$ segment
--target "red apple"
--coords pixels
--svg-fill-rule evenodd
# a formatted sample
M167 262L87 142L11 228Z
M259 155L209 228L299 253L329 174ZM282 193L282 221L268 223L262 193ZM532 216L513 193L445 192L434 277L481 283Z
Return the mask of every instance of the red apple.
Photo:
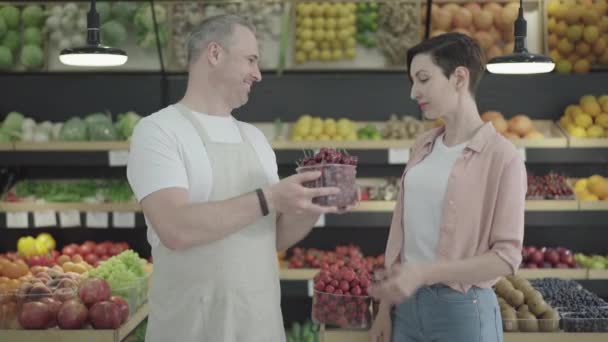
M24 303L22 307L19 315L18 320L21 326L25 329L45 329L49 326L51 318L51 312L46 304L37 301L33 301Z
M540 265L542 264L544 260L544 256L542 252L538 250L531 254L531 256L529 260L532 263L536 263L534 264Z
M115 303L108 301L103 301L95 304L90 308L89 313L89 319L95 329L116 329L120 327L122 314L119 308Z
M529 263L525 264L524 268L535 269L539 268L537 267L539 266L535 263Z
M78 249L77 253L81 255L81 256L85 256L93 252L93 247L89 244L82 244Z
M129 306L125 299L119 296L111 296L110 301L117 305L121 314L121 324L123 323L128 319L129 315Z
M70 244L62 248L62 254L65 255L69 256L70 258L74 256L78 251L78 245L74 244Z
M560 262L566 264L570 266L575 262L574 258L572 254L561 254L560 258Z
M94 253L99 257L103 256L108 254L108 248L106 244L102 243L103 244L98 244L94 249Z
M104 279L98 278L88 278L83 280L80 286L79 291L79 296L83 303L89 306L102 301L106 301L110 298L111 294L110 286Z
M80 302L76 300L71 300L64 302L58 313L57 320L58 324L61 329L81 329L84 325L87 319L88 311L85 305Z
M552 249L547 249L547 250L544 255L544 257L545 261L550 263L554 265L558 264L560 262L560 258L559 254L556 250Z
M40 301L48 306L50 313L50 319L48 328L56 327L57 323L57 316L61 307L63 303L59 301L49 297L40 300Z
M99 258L96 254L90 253L85 256L84 259L87 263L91 265L95 265Z

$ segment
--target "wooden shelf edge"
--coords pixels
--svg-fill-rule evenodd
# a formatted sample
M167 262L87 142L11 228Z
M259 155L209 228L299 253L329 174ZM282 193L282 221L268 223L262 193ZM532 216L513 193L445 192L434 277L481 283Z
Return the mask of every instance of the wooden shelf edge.
M525 207L525 211L574 211L579 210L579 204L577 200L526 200Z
M148 303L144 303L131 318L116 331L119 342L123 340L149 315L149 310Z
M127 141L106 141L102 142L48 142L44 143L24 142L15 142L14 150L18 152L21 151L41 151L48 152L55 151L59 152L66 151L100 151L123 150L128 150L130 143Z
M608 209L608 200L604 200L602 201L580 201L580 210L587 211L607 211Z
M280 280L300 280L305 281L312 280L316 274L321 270L319 269L297 269L279 268L279 274Z
M300 141L278 140L271 141L271 145L274 150L292 150L315 149L319 149L325 147L350 149L353 150L385 150L393 148L409 148L413 146L415 140L376 140L338 141Z
M608 269L598 270L593 269L589 269L588 272L588 279L595 280L608 280Z
M577 280L583 280L588 279L588 273L587 269L520 269L517 274L527 279L547 278L549 277L553 278L557 278Z

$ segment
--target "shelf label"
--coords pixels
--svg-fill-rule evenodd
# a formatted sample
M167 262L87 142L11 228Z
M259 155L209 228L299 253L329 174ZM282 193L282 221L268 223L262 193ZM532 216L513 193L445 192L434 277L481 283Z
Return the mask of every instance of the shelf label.
M80 212L76 210L71 210L69 211L65 211L59 212L59 215L60 227L64 228L77 227L81 226L81 223Z
M520 154L521 158L522 156L523 161L526 161L526 149L524 147L520 147L517 149Z
M406 164L409 159L410 155L410 149L408 148L390 148L388 154L388 160L389 164Z
M113 227L118 228L134 228L135 226L135 213L133 212L113 212Z
M325 214L322 214L314 225L314 227L324 227L325 225Z
M126 166L129 158L129 151L127 150L113 150L108 152L109 156L109 165L113 167L115 167Z
M57 221L56 212L52 210L46 210L44 211L40 211L34 212L34 227L52 227L57 225Z
M307 287L308 297L313 297L314 291L313 293L314 287L314 285L313 280L308 280L307 283Z
M28 212L6 212L6 227L9 228L28 228Z
M107 212L87 212L86 217L86 221L87 227L92 228L108 228L109 216Z

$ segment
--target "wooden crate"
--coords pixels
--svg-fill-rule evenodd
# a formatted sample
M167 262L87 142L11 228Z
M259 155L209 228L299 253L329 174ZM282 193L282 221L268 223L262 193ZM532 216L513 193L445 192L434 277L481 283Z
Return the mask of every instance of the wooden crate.
M124 340L148 315L149 311L148 304L144 304L132 315L128 321L123 324L120 328L113 330L97 330L93 329L71 330L63 330L56 328L44 330L0 330L0 341L13 342L80 342L84 341L89 342L119 342Z

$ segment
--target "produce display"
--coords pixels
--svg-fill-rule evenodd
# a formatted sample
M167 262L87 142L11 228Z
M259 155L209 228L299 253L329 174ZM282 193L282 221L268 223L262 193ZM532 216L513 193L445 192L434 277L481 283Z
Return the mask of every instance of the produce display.
M608 41L608 4L604 1L570 0L548 0L547 5L548 20L547 25L548 33L547 42L551 57L556 63L556 71L560 73L588 73L593 65L608 65L608 51L607 47Z
M121 203L133 201L133 194L131 188L126 180L113 180L109 179L99 180L86 179L84 180L26 180L18 182L10 191L6 193L3 200L9 202L32 202L39 201L59 203L76 203L80 202L93 203Z
M566 107L562 116L559 121L561 127L565 129L571 136L579 138L608 138L608 95L602 95L597 97L593 95L585 95L580 99L578 104L572 104Z
M600 175L594 175L588 178L583 178L576 181L574 185L574 188L577 198L582 201L596 201L600 200L604 201L608 201L608 179Z
M503 330L506 332L550 332L559 331L559 325L560 317L555 305L545 301L546 299L543 294L535 289L528 280L517 276L508 276L510 277L500 279L495 286L495 290L501 311L501 315L503 322Z
M188 63L187 46L188 34L198 25L203 21L205 12L205 7L203 3L189 2L180 2L173 5L173 8L171 13L172 17L171 36L171 48L173 55L173 61L177 68L184 69L187 67Z
M507 138L510 139L518 139L522 138L527 139L543 139L544 137L543 133L539 132L530 118L526 115L522 114L518 114L507 120L500 111L486 111L480 116L484 122L491 122L497 131Z
M118 114L115 123L109 113L94 113L87 115L83 118L78 117L74 117L63 123L46 121L38 123L31 118L24 116L21 112L12 111L6 115L0 127L0 142L14 141L37 142L60 141L106 141L129 140L137 123L142 117L133 111Z
M377 185L369 186L360 186L360 201L396 201L399 191L399 186L400 178L395 177L388 179L386 183Z
M398 118L397 114L391 114L386 126L383 131L383 137L386 139L415 139L418 135L426 130L425 123L409 115L403 115L401 119Z
M317 60L328 62L354 58L356 54L356 41L355 37L357 33L357 5L353 3L305 2L299 2L296 9L295 63L299 64Z
M514 23L518 15L519 1L501 2L470 2L463 3L451 3L434 4L431 13L431 32L429 36L433 37L448 32L459 32L468 35L477 41L485 54L487 60L500 55L512 53L514 48ZM426 18L426 6L422 7L423 20Z
M522 266L525 268L558 268L562 269L567 268L577 268L579 267L572 251L563 247L552 248L529 246L524 246L522 250Z
M373 124L367 124L367 125L357 130L357 136L359 140L381 140L382 138L382 134L380 130Z
M419 32L421 31L418 7L417 3L406 1L387 1L379 4L377 41L378 47L385 57L387 66L405 66L407 51L416 44L420 42Z
M339 245L332 251L325 251L314 248L305 249L298 247L294 247L288 260L288 268L300 269L303 268L320 268L336 263L345 263L351 258L365 259L366 263L366 270L371 273L375 267L384 265L384 255L380 255L376 257L370 256L365 257L358 246L350 244L351 245Z
M298 166L296 170L299 173L315 171L319 171L323 174L318 179L304 184L304 186L312 188L327 187L336 187L340 188L339 194L316 197L313 199L313 203L324 206L336 206L341 209L345 208L356 203L358 197L358 193L356 183L356 171L358 159L356 156L351 156L344 152L330 148L322 148L319 152L313 155L305 156L305 158L298 162Z
M608 269L608 256L594 255L587 255L580 253L576 253L574 256L575 261L583 267L595 270L599 270Z
M369 328L372 321L372 299L367 294L372 278L369 270L371 266L365 259L355 255L331 264L327 263L322 264L320 272L314 277L314 289L312 313L313 322L344 328Z
M297 322L293 322L291 328L292 329L287 330L286 333L287 342L319 342L319 325L308 319L304 323Z
M114 256L118 255L129 249L128 243L124 242L119 242L105 241L97 243L89 240L79 245L74 243L68 244L61 249L61 254L57 259L57 263L62 264L64 260L66 261L79 257L94 267L98 267L103 262Z
M106 242L98 244L88 241L80 246L73 244L64 247L54 266L34 265L29 267L18 253L8 253L0 256L0 329L45 329L57 327L61 329L84 329L90 326L96 329L115 329L125 322L130 316L147 298L147 279L152 267L123 243L116 243L118 250L117 254L109 259L105 253L113 253L114 243ZM84 261L82 255L86 258L100 248L99 253L104 253L103 262L96 262L96 269Z
M528 173L527 178L528 187L526 197L526 199L533 200L571 200L575 199L573 190L568 183L567 178L563 175L553 172L547 174L542 176L537 176L531 173Z
M347 140L358 140L357 128L355 123L349 119L343 118L336 120L332 118L328 118L324 119L320 117L314 117L310 115L301 115L291 129L291 141L300 141L304 140L308 141Z
M533 285L543 296L549 304L558 309L562 318L562 327L565 332L608 332L608 303L603 300L596 295L585 289L576 282L569 280L550 278L545 278L530 281Z
M38 4L27 5L25 6L7 4L0 6L0 70L38 70L44 66L45 62L45 40L43 34L43 26L46 15L44 7Z
M87 18L87 14L90 4L71 2L63 4L54 4L50 5L48 10L49 14L45 22L44 33L48 34L50 46L60 50L71 47L78 46L84 46L86 42ZM109 20L109 7L108 3L100 2L97 5L97 10L100 14L100 21L102 24ZM112 38L121 38L120 43L126 38L126 33L122 27L122 37L112 36L111 32L106 35L106 30L102 31L101 37L103 43L107 45L111 42L115 43Z
M358 3L357 6L356 21L357 31L356 40L358 44L367 48L372 48L376 46L376 33L378 30L378 25L379 5L373 1L368 3Z

